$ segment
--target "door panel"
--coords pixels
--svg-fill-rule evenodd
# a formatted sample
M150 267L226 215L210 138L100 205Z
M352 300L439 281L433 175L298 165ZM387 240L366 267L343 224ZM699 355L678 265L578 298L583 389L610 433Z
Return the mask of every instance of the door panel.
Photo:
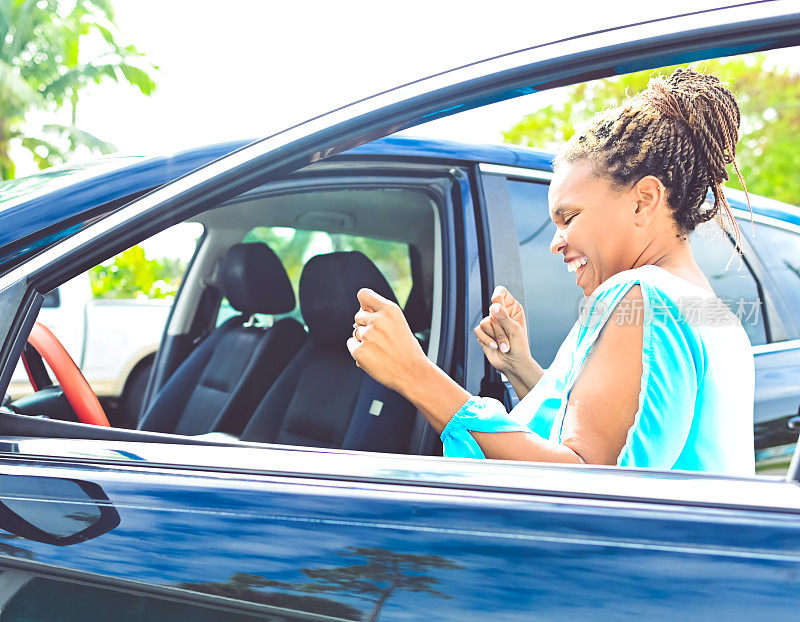
M605 620L673 620L677 606L688 619L794 619L796 586L800 570L800 523L796 514L696 507L463 490L280 477L220 476L194 471L24 467L2 463L4 471L87 479L102 487L121 517L119 526L103 536L65 548L3 535L1 567L76 580L85 584L151 594L160 598L256 613L264 619L299 619L314 612L338 619L393 620L424 615L435 620L462 620L466 612L488 612L503 620L594 618L601 611Z

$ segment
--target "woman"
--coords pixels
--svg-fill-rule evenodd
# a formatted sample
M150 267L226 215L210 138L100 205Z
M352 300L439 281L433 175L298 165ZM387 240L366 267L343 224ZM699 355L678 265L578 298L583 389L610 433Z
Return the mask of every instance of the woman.
M474 331L490 363L509 378L521 401L510 414L496 400L471 396L426 358L398 307L367 289L358 293L360 305L348 347L357 364L380 382L409 398L441 435L446 456L595 464L753 474L753 418L754 366L749 341L738 320L724 308L694 260L687 237L697 225L723 213L739 235L722 190L727 165L734 162L740 115L733 95L716 77L680 68L668 80L654 79L644 93L599 119L567 145L557 159L549 194L550 213L556 227L550 250L561 255L587 298L584 310L546 372L531 357L523 308L503 286L495 289L489 313ZM709 188L714 196L713 206L705 202Z

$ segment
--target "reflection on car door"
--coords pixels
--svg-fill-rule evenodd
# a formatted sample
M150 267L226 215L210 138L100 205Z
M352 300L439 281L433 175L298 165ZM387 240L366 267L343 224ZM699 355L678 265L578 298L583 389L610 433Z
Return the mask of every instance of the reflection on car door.
M460 620L480 612L490 612L497 620L559 619L620 619L674 620L676 602L686 618L783 619L793 607L794 579L800 566L800 492L783 482L698 477L687 483L685 474L643 474L627 471L466 461L291 449L151 446L128 444L127 453L147 461L101 461L102 469L91 472L87 465L22 466L9 458L0 460L3 472L87 479L102 489L121 517L119 525L106 534L69 546L55 546L3 534L1 620L63 622L115 619L133 622L171 619L214 620L392 620L407 619ZM63 441L62 454L80 450L85 462L93 451L87 442ZM139 467L143 464L169 464L179 454L181 468ZM38 497L45 512L50 499ZM247 474L256 463L262 474Z

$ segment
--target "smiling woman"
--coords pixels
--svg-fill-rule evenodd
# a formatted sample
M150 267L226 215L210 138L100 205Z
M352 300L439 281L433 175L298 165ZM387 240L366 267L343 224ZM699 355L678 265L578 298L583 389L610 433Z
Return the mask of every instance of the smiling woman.
M412 401L441 435L446 456L602 464L752 475L754 366L747 335L736 317L719 300L693 257L688 236L698 225L724 213L739 236L720 186L727 180L726 165L734 162L740 115L733 95L716 77L680 68L666 81L655 79L644 93L600 118L568 144L558 157L549 195L551 217L557 228L549 250L562 257L587 298L580 316L546 372L530 355L524 309L505 288L496 288L489 314L474 331L490 363L508 377L522 401L509 415L497 400L471 396L422 355L396 305L365 289L358 294L361 305L348 346L359 367ZM710 206L704 202L709 189L715 198Z

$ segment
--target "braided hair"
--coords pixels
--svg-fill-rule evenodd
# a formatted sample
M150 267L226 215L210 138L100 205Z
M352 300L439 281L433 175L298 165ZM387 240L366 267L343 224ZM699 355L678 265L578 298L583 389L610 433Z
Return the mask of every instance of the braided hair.
M722 189L723 183L729 179L725 166L732 163L746 193L746 187L735 159L741 115L733 94L717 77L680 67L668 79L652 78L646 90L622 106L606 113L595 120L584 133L574 137L556 159L556 163L588 159L600 176L608 178L618 187L629 188L645 176L652 175L658 178L666 188L666 197L680 236L688 235L700 224L716 217L723 226L723 213L733 230L738 248L739 230ZM705 202L709 189L713 195L713 204Z

